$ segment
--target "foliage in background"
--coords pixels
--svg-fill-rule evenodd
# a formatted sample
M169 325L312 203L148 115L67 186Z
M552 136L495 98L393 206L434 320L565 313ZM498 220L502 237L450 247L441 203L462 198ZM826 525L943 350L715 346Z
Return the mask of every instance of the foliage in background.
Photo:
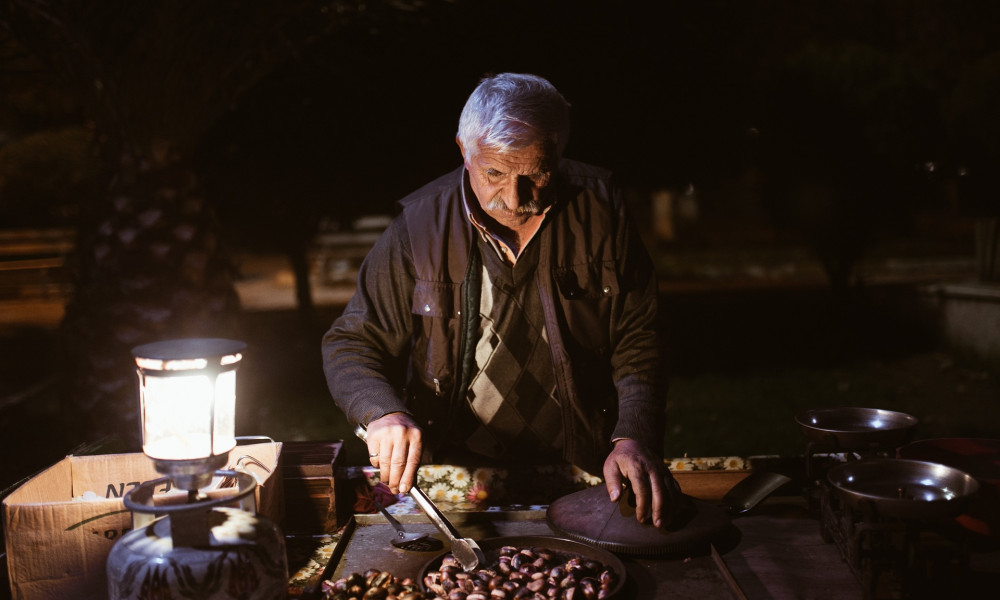
M460 105L481 74L502 70L534 71L552 78L574 104L573 156L615 168L632 182L669 186L729 178L746 167L746 140L773 136L774 128L756 118L762 101L780 89L774 108L800 99L817 112L785 114L785 146L772 153L771 180L790 192L776 212L818 247L835 282L849 281L851 269L881 227L903 225L912 195L900 194L891 181L907 185L923 155L910 135L926 133L960 80L967 132L997 116L983 72L1000 37L993 34L1000 4L958 0L919 2L873 0L713 2L651 1L622 4L599 0L512 0L499 12L493 3L451 1L289 2L73 0L1 0L0 149L8 160L40 157L3 171L8 183L37 168L50 175L38 191L16 191L18 206L31 194L40 199L68 191L56 180L93 172L88 161L60 172L45 167L83 149L73 127L83 127L101 152L94 196L71 215L80 225L77 283L65 325L68 418L86 414L91 426L133 433L135 397L128 348L163 336L228 334L237 309L226 237L299 255L320 211L351 215L372 206L383 210L408 190L458 163L452 136ZM11 53L13 38L51 68L17 72L28 63ZM775 90L769 86L775 65L785 65L794 77ZM933 117L898 136L899 128L923 113ZM815 116L814 129L796 130L794 118ZM990 171L968 161L973 176ZM220 213L238 233L220 228ZM43 86L24 86L30 78L46 79ZM818 168L798 159L817 157Z
M220 240L216 218L194 168L194 154L207 129L268 72L314 38L329 33L359 10L350 2L285 2L281 3L205 2L51 1L10 0L0 4L0 22L7 37L14 38L67 80L86 106L101 153L107 191L81 206L73 290L64 321L66 427L75 435L119 434L128 439L137 438L137 403L129 349L143 343L175 337L231 337L238 308L230 256Z
M977 216L1000 217L1000 171L997 167L1000 162L1000 52L994 52L969 65L963 72L946 107L946 118L953 142L951 168L957 171L961 200L964 210Z
M905 231L916 213L930 204L925 166L937 159L944 143L940 115L918 69L904 57L866 44L849 43L807 48L790 56L771 75L760 121L760 163L764 171L763 202L780 225L799 231L823 266L834 290L846 290L853 282L856 265L884 233Z
M37 228L74 226L80 206L89 203L98 193L100 163L95 154L90 131L80 126L63 129L46 130L30 134L0 146L0 220L4 227L33 227Z

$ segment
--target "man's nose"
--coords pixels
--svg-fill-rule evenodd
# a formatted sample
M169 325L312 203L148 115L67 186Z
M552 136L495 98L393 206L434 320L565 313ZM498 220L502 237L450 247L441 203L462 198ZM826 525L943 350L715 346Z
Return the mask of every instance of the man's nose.
M503 195L505 204L509 210L513 210L531 202L533 198L534 189L531 179L527 177L523 177L513 176L507 186L507 193Z

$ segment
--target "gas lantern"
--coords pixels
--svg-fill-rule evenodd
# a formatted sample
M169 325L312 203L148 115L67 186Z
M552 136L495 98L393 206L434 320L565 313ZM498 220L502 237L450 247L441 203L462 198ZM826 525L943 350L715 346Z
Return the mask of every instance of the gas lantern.
M288 569L283 535L275 524L256 514L256 477L244 471L224 469L237 442L235 435L236 373L246 347L243 341L191 337L141 345L132 350L138 377L143 452L164 477L143 483L123 496L125 507L133 512L133 529L115 542L107 561L108 589L110 599L189 597L212 599L284 599L287 594ZM236 481L236 491L218 484ZM170 492L153 494L166 488Z

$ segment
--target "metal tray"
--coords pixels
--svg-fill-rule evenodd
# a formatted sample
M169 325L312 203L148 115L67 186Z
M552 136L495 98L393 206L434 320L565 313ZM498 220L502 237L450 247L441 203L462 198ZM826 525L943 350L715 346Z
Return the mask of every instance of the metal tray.
M651 598L667 596L682 599L690 598L737 599L744 597L721 558L714 551L710 554L670 559L656 559L621 557L626 569L626 585L621 598ZM325 574L327 579L336 579L355 572L362 573L371 568L390 572L400 578L409 577L418 578L422 568L440 552L407 552L390 545L395 531L381 514L357 514L350 519L331 558L331 563ZM448 517L464 536L479 540L498 537L521 536L557 536L546 523L544 510L526 510L522 511L470 512L448 513ZM393 515L410 531L426 533L445 541L443 537L423 515Z

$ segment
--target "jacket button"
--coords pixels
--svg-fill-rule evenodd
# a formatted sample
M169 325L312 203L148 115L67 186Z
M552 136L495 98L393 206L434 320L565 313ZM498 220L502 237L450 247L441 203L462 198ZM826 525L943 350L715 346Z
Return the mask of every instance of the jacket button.
M611 290L610 286L604 286L602 291L605 296L607 296L611 294Z
M431 309L430 305L429 304L425 304L423 308L424 308L424 311L429 313Z

